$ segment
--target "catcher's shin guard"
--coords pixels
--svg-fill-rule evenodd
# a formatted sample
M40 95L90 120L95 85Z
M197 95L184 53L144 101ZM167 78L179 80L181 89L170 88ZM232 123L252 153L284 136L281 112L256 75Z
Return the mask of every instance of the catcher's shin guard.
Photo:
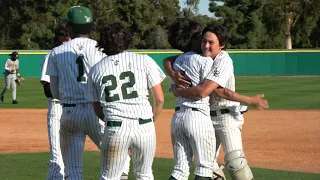
M253 175L251 170L249 166L248 165L247 160L242 150L235 150L225 155L225 158L226 168L230 174L232 180L251 180L253 179Z

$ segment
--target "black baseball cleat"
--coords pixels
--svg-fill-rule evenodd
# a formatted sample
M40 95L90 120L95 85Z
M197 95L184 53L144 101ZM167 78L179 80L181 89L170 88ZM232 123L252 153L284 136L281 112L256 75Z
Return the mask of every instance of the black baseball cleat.
M12 103L13 104L17 104L20 103L16 100L13 100Z
M4 95L1 95L1 102L5 101L4 100Z

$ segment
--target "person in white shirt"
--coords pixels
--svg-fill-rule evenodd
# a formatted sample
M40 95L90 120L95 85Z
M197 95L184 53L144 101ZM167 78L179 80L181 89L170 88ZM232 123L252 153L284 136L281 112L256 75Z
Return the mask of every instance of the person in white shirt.
M7 90L10 89L10 85L12 89L12 104L18 104L18 102L16 99L16 82L17 76L20 76L19 69L19 55L17 51L13 51L10 55L9 53L10 58L8 59L7 60L4 66L5 71L4 73L5 85L6 85L2 92L1 91L0 98L1 102L4 102L4 96Z
M131 151L133 164L133 171L136 179L143 180L153 180L152 165L155 154L156 146L156 137L154 121L156 121L162 109L164 101L164 96L162 90L161 83L166 77L162 70L152 58L146 55L132 53L127 51L130 46L133 42L133 35L122 23L111 23L106 25L101 31L97 47L99 47L107 56L91 68L88 78L88 98L93 104L96 114L105 121L106 125L101 147L101 175L100 180L117 180L120 178L126 159L129 150ZM153 96L153 107L149 101L149 89Z
M96 47L97 41L89 38L93 25L93 17L91 12L87 7L79 6L72 6L68 11L67 26L72 39L57 47L52 50L48 58L47 73L50 77L50 88L53 98L58 99L63 108L60 123L60 139L61 151L65 168L64 172L66 180L83 179L83 171L82 164L83 154L86 136L89 136L98 148L100 148L104 130L105 123L95 115L91 102L87 97L87 80L90 69L106 55ZM125 170L128 175L130 158L131 157L127 156L128 159Z

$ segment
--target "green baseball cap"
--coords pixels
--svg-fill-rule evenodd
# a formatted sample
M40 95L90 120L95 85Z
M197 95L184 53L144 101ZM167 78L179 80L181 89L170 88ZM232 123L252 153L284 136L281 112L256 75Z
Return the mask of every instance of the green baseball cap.
M67 18L68 22L71 22L75 24L85 24L92 23L93 21L93 17L91 12L88 8L81 6L74 6L70 8L69 9L67 13Z

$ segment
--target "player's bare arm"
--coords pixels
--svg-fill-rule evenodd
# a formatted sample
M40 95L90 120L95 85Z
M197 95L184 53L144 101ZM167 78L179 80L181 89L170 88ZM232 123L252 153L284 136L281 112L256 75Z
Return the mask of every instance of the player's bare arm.
M203 83L194 87L188 88L174 88L174 95L177 96L181 96L189 98L202 98L206 97L212 92L219 87L219 86L220 85L215 82L209 80L205 80Z
M178 56L177 54L176 56L172 56L168 57L163 60L163 65L166 73L175 83L178 87L182 87L191 85L191 84L188 80L188 78L179 72L175 72L173 69L173 64L177 58Z
M59 77L57 76L50 76L50 88L53 98L57 99L61 99L59 97L59 92L58 88L59 84Z
M264 94L258 94L254 96L246 96L238 93L226 88L218 88L214 90L215 95L224 99L230 100L242 103L245 103L254 107L259 110L267 109L269 107L268 104L268 100L264 99Z
M209 80L205 80L204 83L191 88L176 88L173 93L177 96L181 96L189 98L202 98L207 96L211 93L213 92L214 93L221 98L247 104L252 106L260 110L269 108L268 107L268 101L262 98L265 96L262 94L258 94L254 96L246 96L233 91L227 88L222 88L215 82Z
M179 56L177 55L175 56L170 56L164 59L163 61L163 65L166 73L169 77L173 78L175 75L175 71L173 69L173 64L177 58Z
M98 117L103 121L104 121L104 116L103 111L101 105L101 103L99 102L94 102L92 103L95 113L97 116Z
M164 101L164 95L163 93L161 84L159 84L155 86L150 90L152 90L153 98L153 110L152 108L153 114L153 120L156 121L157 117L158 117L163 107Z

